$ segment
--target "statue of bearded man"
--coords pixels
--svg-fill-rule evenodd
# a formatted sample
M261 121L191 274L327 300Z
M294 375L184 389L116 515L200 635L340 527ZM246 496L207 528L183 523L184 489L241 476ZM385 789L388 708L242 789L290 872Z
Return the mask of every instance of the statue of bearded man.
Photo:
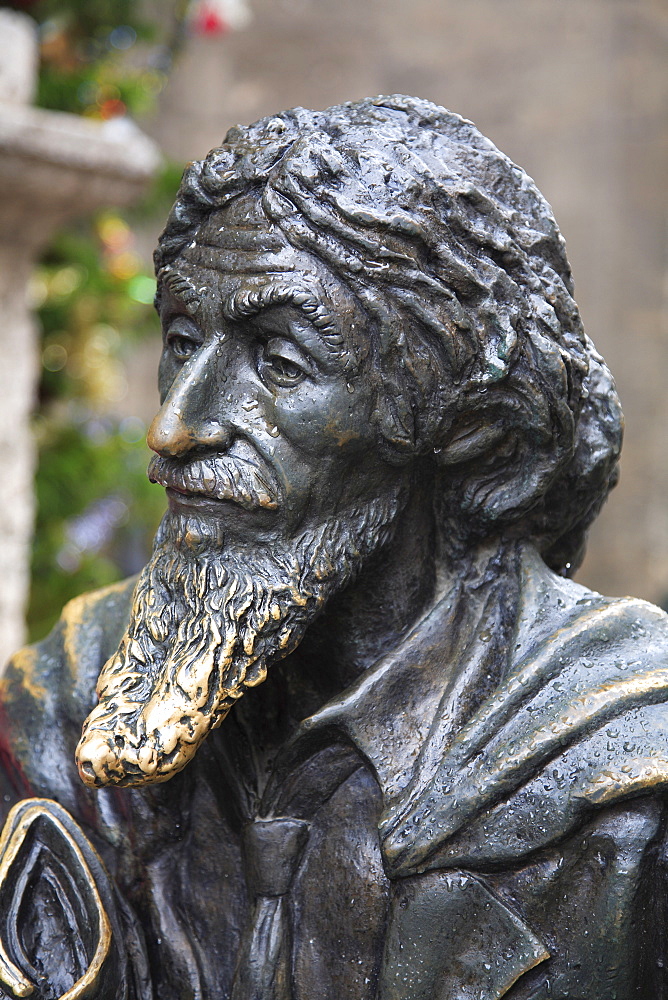
M73 601L49 639L18 654L2 681L2 788L7 819L0 847L0 995L111 1000L530 1000L668 997L665 875L668 767L668 625L662 612L640 601L608 599L572 583L589 527L616 479L622 416L610 374L582 329L561 234L535 184L465 120L425 101L394 96L313 112L296 109L229 132L222 146L188 168L155 256L164 340L159 377L162 406L149 431L150 478L165 489L169 504L150 561L138 578Z

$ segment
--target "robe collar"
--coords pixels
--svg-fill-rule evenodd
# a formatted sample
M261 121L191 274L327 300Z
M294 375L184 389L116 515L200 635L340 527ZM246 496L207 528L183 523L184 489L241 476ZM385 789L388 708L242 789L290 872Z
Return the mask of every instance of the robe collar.
M483 551L467 580L441 597L395 650L375 663L353 685L304 721L279 758L278 773L287 774L320 748L342 739L371 766L382 791L384 808L379 828L384 861L390 875L404 876L426 870L510 861L561 838L596 807L668 784L668 722L664 722L665 739L646 735L648 713L666 715L664 704L668 699L668 619L660 610L639 600L607 599L550 572L532 546L520 544L510 552ZM506 664L489 692L476 703L476 691L489 686L490 659L481 654L495 638L500 605L513 622L505 637L508 649L496 651ZM628 765L629 738L639 757Z

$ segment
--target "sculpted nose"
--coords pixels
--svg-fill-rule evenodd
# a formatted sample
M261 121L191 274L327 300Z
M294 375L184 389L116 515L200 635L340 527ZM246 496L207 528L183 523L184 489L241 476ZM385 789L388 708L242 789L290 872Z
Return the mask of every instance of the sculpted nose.
M215 409L218 393L216 385L213 360L206 351L202 351L185 364L172 384L160 409L152 422L147 435L147 443L154 452L169 457L179 457L191 451L209 448L219 450L226 448L230 442L229 424Z

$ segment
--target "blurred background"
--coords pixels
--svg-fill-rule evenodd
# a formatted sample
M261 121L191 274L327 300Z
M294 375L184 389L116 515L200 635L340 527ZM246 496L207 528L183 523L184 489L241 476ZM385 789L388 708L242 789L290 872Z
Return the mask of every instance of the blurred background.
M30 15L37 24L39 49L32 105L106 124L134 119L162 151L129 208L103 202L78 216L76 204L38 249L28 281L28 307L37 315L38 375L31 423L38 450L34 471L36 506L27 620L30 639L44 635L69 597L137 571L145 562L164 501L161 489L148 485L144 472L148 457L143 436L158 402L154 383L160 340L151 305L154 290L150 254L187 160L202 157L234 125L296 104L317 108L364 96L400 92L426 97L465 116L532 175L552 206L565 237L585 325L616 377L628 422L621 481L592 532L587 559L577 579L614 596L628 593L668 604L668 296L666 190L668 177L668 5L665 0L343 0L86 0L25 0L1 5Z

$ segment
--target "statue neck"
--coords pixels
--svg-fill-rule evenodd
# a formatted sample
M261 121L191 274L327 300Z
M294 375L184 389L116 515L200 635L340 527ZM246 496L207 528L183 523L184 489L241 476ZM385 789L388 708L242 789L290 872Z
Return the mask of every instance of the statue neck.
M380 657L392 650L434 602L438 576L436 535L430 489L422 485L411 492L407 506L399 516L397 530L391 541L369 560L360 574L348 587L331 599L317 621L312 624L295 654L290 659L301 674L306 673L325 698L331 697L351 683Z

